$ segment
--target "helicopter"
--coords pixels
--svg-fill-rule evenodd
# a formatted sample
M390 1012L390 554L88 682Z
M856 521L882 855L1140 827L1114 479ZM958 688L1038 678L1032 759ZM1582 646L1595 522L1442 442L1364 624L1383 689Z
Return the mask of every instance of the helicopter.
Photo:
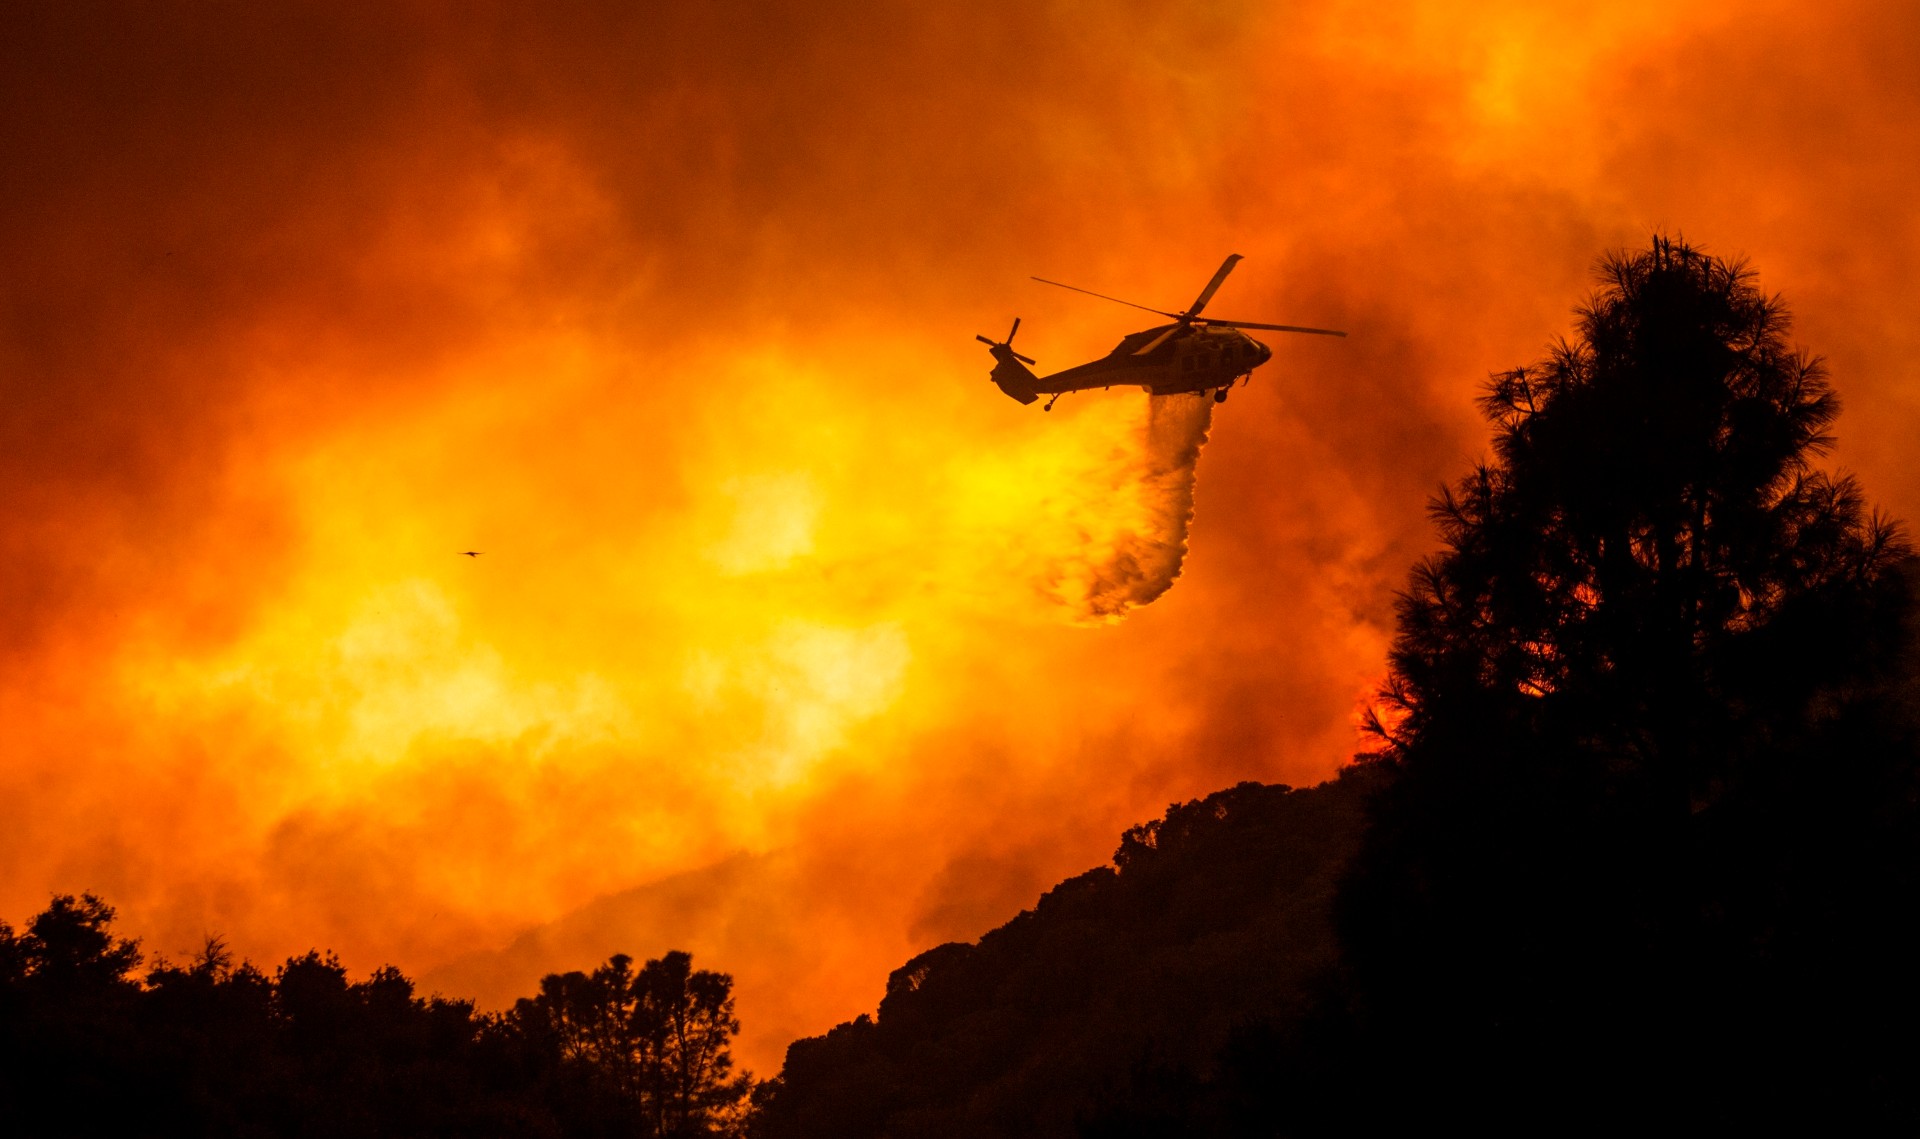
M1010 347L1021 323L1017 317L1006 340L996 342L983 335L975 338L988 345L996 363L989 377L1002 391L1025 406L1043 395L1052 395L1042 410L1049 411L1063 393L1134 384L1155 395L1213 391L1215 402L1224 402L1236 382L1246 382L1253 370L1271 358L1271 349L1241 331L1253 329L1344 337L1345 331L1224 319L1199 319L1204 308L1242 257L1231 253L1190 307L1181 313L1170 312L1037 277L1031 279L1172 318L1174 322L1129 334L1106 356L1041 378L1028 369L1037 362Z

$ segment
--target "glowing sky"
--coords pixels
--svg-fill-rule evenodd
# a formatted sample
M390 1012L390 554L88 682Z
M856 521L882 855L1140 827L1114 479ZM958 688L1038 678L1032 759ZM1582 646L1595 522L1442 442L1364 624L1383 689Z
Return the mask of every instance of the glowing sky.
M770 1075L787 1041L873 1007L890 968L938 941L974 937L1109 853L1124 826L1239 779L1316 781L1354 750L1354 712L1381 673L1393 591L1428 543L1424 497L1482 451L1472 395L1487 372L1536 359L1589 287L1594 257L1660 228L1755 262L1846 399L1837 458L1893 514L1920 516L1920 230L1920 16L1907 4L1477 5L1146 3L604 3L505 5L64 6L0 17L0 915L18 923L56 891L101 891L151 950L178 955L215 931L258 961L330 945L358 972L389 960L444 991L504 1003L547 971L679 947L738 978L745 1062ZM1185 305L1229 251L1246 255L1213 307L1236 317L1348 328L1348 341L1264 336L1276 355L1215 417L1199 470L1186 572L1165 596L1115 623L1085 620L1089 584L1164 505L1140 475L1143 395L1071 395L1046 416L996 392L975 336L1024 318L1018 346L1050 371L1096 355L1153 318L1029 282L1032 273L1170 308Z

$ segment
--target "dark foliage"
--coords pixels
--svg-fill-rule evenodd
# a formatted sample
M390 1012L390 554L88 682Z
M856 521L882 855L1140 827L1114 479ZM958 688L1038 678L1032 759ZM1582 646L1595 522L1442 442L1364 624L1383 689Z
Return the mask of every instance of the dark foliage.
M1495 458L1433 504L1446 550L1419 567L1402 603L1376 765L1395 774L1340 904L1355 1063L1400 1094L1370 1101L1378 1116L1473 1119L1549 1127L1671 1120L1715 1125L1919 1123L1910 1037L1920 830L1910 558L1895 528L1867 511L1853 482L1810 469L1838 409L1819 363L1786 347L1787 313L1739 267L1666 240L1603 264L1604 288L1582 312L1578 337L1540 365L1496 377L1483 403L1496 429Z
M733 1074L730 1043L741 1027L734 1015L730 976L692 969L690 955L676 950L634 972L631 957L616 955L590 975L577 972L544 977L537 997L520 1000L506 1022L515 1039L544 1059L563 1101L576 1106L568 1134L640 1134L665 1137L733 1133L743 1121L751 1077ZM630 1119L643 1124L638 1132L631 1130Z
M186 965L158 964L138 981L139 949L111 934L112 909L98 898L62 896L20 933L0 922L0 1103L6 1103L8 1133L26 1136L118 1134L202 1136L690 1136L734 1133L746 1079L731 1077L728 1046L739 1025L731 1016L730 977L693 969L683 952L646 964L643 999L569 1001L559 1010L549 994L569 988L579 973L545 978L542 996L501 1017L477 1014L469 1002L417 997L411 980L389 966L355 983L336 959L313 952L289 960L270 977L247 963L236 965L216 938ZM634 1093L632 1056L597 1036L588 1043L572 1025L589 1023L646 1052L652 1098ZM630 959L618 957L593 975L629 974Z
M1312 980L1332 959L1334 941L1326 915L1336 879L1358 837L1368 772L1307 791L1248 783L1169 810L1165 818L1127 831L1114 858L1117 869L1101 868L1060 884L1028 912L971 944L947 944L923 953L892 974L876 1018L863 1017L791 1047L782 1076L761 1089L760 1132L769 1139L797 1136L1029 1136L1070 1134L1114 1096L1135 1096L1140 1074L1164 1072L1183 1087L1192 1068L1206 1065L1240 1026L1297 1018L1310 1003Z

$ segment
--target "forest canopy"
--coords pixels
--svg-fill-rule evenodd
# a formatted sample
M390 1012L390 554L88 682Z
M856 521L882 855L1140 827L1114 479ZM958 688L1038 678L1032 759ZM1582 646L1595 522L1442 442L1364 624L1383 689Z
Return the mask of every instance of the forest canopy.
M592 972L548 975L536 995L503 1014L480 1014L469 1001L418 997L412 980L389 966L353 982L337 958L314 951L288 960L270 975L232 955L213 938L187 963L154 962L142 977L139 946L113 933L114 910L99 897L58 896L20 932L0 921L0 1092L12 1134L27 1135L121 1134L347 1136L402 1135L680 1137L737 1133L751 1077L733 1071L730 1044L738 1029L728 975L693 968L689 955L674 951L637 969L619 954Z

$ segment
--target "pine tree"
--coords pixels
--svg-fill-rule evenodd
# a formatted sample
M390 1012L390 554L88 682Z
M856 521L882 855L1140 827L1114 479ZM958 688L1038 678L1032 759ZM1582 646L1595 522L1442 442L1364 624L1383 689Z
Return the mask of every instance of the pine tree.
M1785 305L1759 290L1749 269L1659 238L1647 250L1602 261L1602 286L1543 363L1494 376L1481 403L1494 428L1494 456L1431 505L1445 548L1419 566L1402 600L1373 762L1396 776L1340 907L1357 1019L1372 1061L1461 1110L1610 1110L1628 1116L1656 1102L1686 1102L1719 1119L1727 1096L1812 1111L1780 1078L1789 1070L1881 1097L1873 1119L1910 1110L1913 1098L1860 1090L1878 1078L1814 1054L1796 1034L1851 1029L1866 995L1841 996L1830 974L1846 956L1877 959L1888 937L1868 898L1911 916L1913 897L1883 897L1912 879L1915 752L1901 658L1910 556L1897 528L1868 509L1854 480L1814 469L1839 408L1820 361L1790 347Z

